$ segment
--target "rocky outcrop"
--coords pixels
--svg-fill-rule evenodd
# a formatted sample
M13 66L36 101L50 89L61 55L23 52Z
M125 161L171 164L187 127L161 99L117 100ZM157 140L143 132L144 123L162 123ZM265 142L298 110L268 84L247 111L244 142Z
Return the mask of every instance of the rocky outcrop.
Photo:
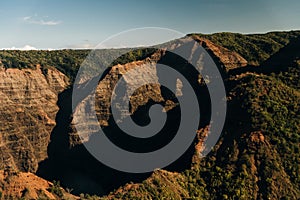
M35 69L8 69L0 68L0 121L1 125L0 130L0 169L9 166L15 170L35 172L37 170L39 162L45 160L48 156L49 150L50 136L56 137L53 130L56 125L59 121L57 114L59 109L57 105L58 98L58 94L64 91L68 85L68 80L66 76L54 68L42 69L38 64ZM121 65L116 65L110 68L105 76L100 81L96 89L96 101L95 108L97 115L97 119L101 126L108 126L111 118L111 99L115 97L113 93L113 89L122 76L124 85L134 89L136 80L147 83L149 79L154 80L158 83L146 84L134 91L133 95L125 94L125 101L129 100L131 105L129 112L120 107L119 110L125 118L136 112L140 108L150 103L159 103L163 105L166 112L171 110L178 105L172 98L176 96L182 96L184 86L181 80L177 79L174 83L176 90L176 94L172 96L165 95L160 85L156 67L158 62L163 58L169 61L170 57L165 56L166 48L158 51L149 57L140 61L136 61ZM215 59L227 68L242 66L246 62L242 57L235 53L213 44L207 40L200 40L200 44L211 53L213 53ZM81 120L73 120L71 123L72 131L68 132L68 128L63 129L57 128L56 134L64 135L67 138L65 142L74 147L82 143L77 134L74 124L76 123L76 128L87 124L80 124ZM90 96L88 96L77 104L76 112L85 112L87 107L86 103ZM201 63L201 58L196 56L195 44L187 52L190 56L189 61L196 59ZM202 148L202 144L206 135L201 135L199 131L198 136L199 144L196 148L197 154L201 154ZM172 50L179 48L191 41L183 39L177 44L173 44L168 48ZM143 68L143 73L133 73L133 75L127 77L123 75L136 68ZM67 113L61 110L61 115L69 115L59 119L68 119L71 111ZM54 142L52 146L55 149L59 149L63 145ZM71 103L71 94L68 100L61 99L62 102L67 102L69 107ZM92 134L90 130L82 133L88 135ZM60 108L67 105L62 104ZM67 151L70 149L64 149L62 151ZM74 165L79 164L74 161ZM50 139L54 141L55 137ZM58 153L64 153L59 150ZM62 155L62 159L66 159Z
M0 198L3 199L63 199L78 199L80 198L68 193L62 188L58 184L54 184L39 177L29 172L15 172L7 170L0 170L0 184L1 186L0 191L1 195Z
M123 82L121 84L130 88L135 88L136 81L139 82L146 83L135 91L128 91L123 100L125 102L130 100L131 107L130 111L125 110L120 107L116 107L124 118L135 112L138 108L140 106L147 104L150 100L157 103L164 103L166 105L166 109L169 109L173 102L169 101L165 103L162 95L160 86L158 83L158 78L156 72L156 66L157 58L158 60L163 52L160 51L152 55L152 57L141 61L136 61L122 65L118 64L118 65L112 67L106 75L99 83L96 89L96 93L95 97L96 102L95 111L96 111L98 120L101 126L107 126L110 124L108 122L111 116L111 110L110 112L112 98L114 98L113 91L116 85L122 76L131 70L138 68L143 68L143 74L134 71L131 76L124 76ZM86 108L91 106L86 104L92 96L88 95L83 101L79 103L76 109L76 112L87 112ZM76 132L71 133L71 145L73 146L79 143L79 139L75 129L72 129ZM86 130L86 132L81 128L81 136L86 135L91 135L90 130ZM76 118L76 122L83 122L82 126L86 126L86 120ZM146 84L150 80L155 80L156 84ZM82 125L73 121L72 125L76 125L77 128ZM133 95L129 96L129 92L133 92ZM79 114L79 116L85 116L85 114Z
M220 64L223 68L223 70L228 71L232 69L240 67L244 67L248 64L247 60L237 53L233 51L231 51L226 48L215 44L209 40L198 36L193 36L193 40L194 39L201 44L200 45L204 47L215 59L218 63L215 64Z
M139 88L129 97L127 93L124 97L124 101L130 101L130 111L124 110L120 107L117 108L122 114L124 118L132 114L141 106L145 105L150 101L157 103L161 103L165 106L165 110L168 111L175 107L176 105L171 99L164 99L159 82L157 71L157 63L164 59L170 61L171 57L166 56L167 51L175 52L179 49L183 47L184 53L189 55L188 62L193 64L197 59L197 63L203 63L203 57L199 57L197 49L200 46L204 47L213 58L217 65L221 65L225 71L227 71L233 68L240 67L247 65L247 61L242 56L223 47L216 45L210 41L199 37L193 38L183 38L166 45L161 49L156 52L149 57L141 61L136 61L121 65L119 64L110 68L108 72L99 83L96 89L96 104L95 108L98 120L101 126L109 126L108 122L111 116L111 102L112 98L116 98L113 92L114 88L122 76L124 78L122 84L131 88L135 88L135 81L146 83L141 87ZM90 108L92 105L87 105L87 101L92 97L88 96L77 105L76 112L87 112L86 107ZM176 91L175 96L182 96L182 81L178 78L175 83ZM71 142L72 146L80 143L75 128L73 128L74 132L71 133ZM86 127L86 120L77 118L72 122L72 126L81 127L81 124ZM137 68L144 68L142 73L135 72L130 76L123 76L128 72ZM86 130L81 129L80 131L83 137L91 134L90 130ZM156 80L157 84L146 84L149 80L148 79ZM81 81L80 84L86 84ZM195 44L196 40L199 44ZM92 123L91 127L95 126ZM133 91L128 91L129 93Z
M206 128L202 128L196 131L196 135L195 152L192 158L192 169L195 168L197 168L200 162L202 157L202 153L205 147L205 142L210 132L210 127L208 126L204 127Z
M55 119L58 108L56 104L58 93L65 89L68 84L68 80L66 76L57 70L53 69L41 70L39 65L34 69L5 69L0 66L0 124L0 169L6 166L10 166L17 170L35 172L38 166L38 162L44 160L47 156L47 147L49 143L51 131L55 125Z

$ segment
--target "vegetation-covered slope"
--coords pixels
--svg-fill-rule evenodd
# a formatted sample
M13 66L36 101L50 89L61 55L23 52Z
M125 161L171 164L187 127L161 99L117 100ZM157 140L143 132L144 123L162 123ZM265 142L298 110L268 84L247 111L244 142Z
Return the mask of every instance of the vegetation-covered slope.
M157 170L148 178L140 183L129 183L113 191L102 199L217 199L300 199L300 151L300 111L299 107L300 97L299 84L300 64L299 60L300 54L300 47L299 42L300 30L290 32L275 32L264 34L254 34L246 35L231 33L218 33L210 35L196 34L212 41L216 44L238 53L252 65L256 65L258 69L268 67L268 72L251 70L247 68L239 73L232 74L228 71L228 77L225 81L228 100L228 109L227 118L221 138L211 153L201 160L197 156L197 145L199 141L195 141L195 155L191 161L191 168L178 172L172 172L164 170ZM0 51L0 59L5 68L15 67L20 68L35 67L36 64L41 64L43 69L52 66L57 68L73 79L78 68L88 52L84 50L65 50L61 51ZM120 63L124 64L130 61L142 59L154 52L150 51L137 51L131 54L127 54L118 59L114 64ZM282 67L272 73L272 68L278 65ZM204 134L208 129L203 127L199 133ZM88 195L81 195L82 199L93 198Z
M39 64L44 72L48 67L55 67L69 77L72 82L75 78L78 70L80 66L91 50L73 50L67 49L65 50L55 50L51 51L45 50L33 50L29 51L11 50L0 50L0 67L2 65L6 68L16 68L21 69L28 68L35 69L37 64ZM130 49L121 49L97 50L102 57L99 58L101 61L108 65L124 64L130 62L143 59L153 53L155 50L147 48L145 49L139 49L134 51L130 51ZM116 53L121 53L129 51L130 52L121 56L112 63L105 63L107 59Z
M182 198L225 199L296 199L300 198L299 179L300 181L299 154L300 133L299 124L299 112L300 92L285 84L276 77L269 77L264 75L248 74L231 79L229 84L233 83L234 87L229 90L229 97L234 100L229 102L228 112L232 115L227 120L222 137L213 152L203 159L192 164L192 168L179 174L175 173L171 173L167 178L162 175L167 172L159 171L153 174L152 177L140 184L128 185L112 194L108 198L130 199L136 197L143 199L160 198L171 198L175 199ZM174 181L172 177L181 177Z
M169 177L179 176L182 178L175 182L170 178L163 178L156 182L158 175L166 172L158 171L141 184L128 185L118 190L107 197L109 199L130 199L136 197L140 199L165 198L218 199L300 199L299 181L300 177L299 157L300 129L299 122L300 118L299 105L300 100L299 81L300 67L298 59L299 53L299 40L296 40L288 51L282 49L279 53L271 52L265 57L256 58L255 62L261 62L274 54L270 60L277 56L281 58L280 62L281 68L274 73L263 74L244 71L243 73L230 77L226 82L228 97L228 117L221 138L215 148L207 157L192 164L191 168L179 174L175 173ZM271 35L280 35L286 38L294 38L295 31L289 36L284 33L270 33L260 37L265 39ZM255 55L247 48L243 56L250 58ZM227 40L222 34L216 34L221 42ZM287 40L278 40L282 42L277 48L277 52L284 45L283 41L288 42ZM177 190L173 190L174 184L179 185ZM255 41L256 46L261 45L259 41ZM277 43L271 42L275 47ZM289 53L294 55L283 55Z
M228 49L236 52L243 56L251 65L258 65L267 59L281 48L288 44L291 41L299 36L300 36L300 31L293 31L289 32L271 32L264 34L244 34L224 32L220 33L210 34L190 34L193 35L198 35L208 39L215 43Z

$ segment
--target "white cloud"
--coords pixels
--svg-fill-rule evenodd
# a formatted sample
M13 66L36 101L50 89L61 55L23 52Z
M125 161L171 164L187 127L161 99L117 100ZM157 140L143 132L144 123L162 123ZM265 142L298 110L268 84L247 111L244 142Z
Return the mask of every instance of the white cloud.
M50 51L55 50L72 49L94 49L96 45L92 44L84 43L80 44L68 45L67 46L58 48L37 48L30 45L26 45L22 47L14 47L16 46L5 48L0 48L0 50L19 50L23 51L34 50L46 50Z
M22 18L24 19L22 20L27 21L31 19L31 17L29 16L27 16Z
M84 44L80 44L68 45L65 47L68 49L91 49L95 48L96 45L88 43L82 43Z
M30 24L46 25L47 25L54 26L52 25L57 25L62 23L62 21L49 20L43 19L38 19L37 15L33 16L35 17L30 16L26 16L22 18L23 21ZM46 17L48 16L44 17L44 18L48 18Z
M4 48L0 49L3 50L25 50L23 51L30 50L38 50L38 49L34 47L29 45L25 45L24 47L18 47Z

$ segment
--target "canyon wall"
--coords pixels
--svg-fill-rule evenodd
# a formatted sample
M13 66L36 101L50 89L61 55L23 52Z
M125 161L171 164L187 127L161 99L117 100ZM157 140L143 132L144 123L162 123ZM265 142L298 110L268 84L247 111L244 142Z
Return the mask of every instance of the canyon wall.
M68 78L62 73L54 68L42 68L37 62L36 69L17 69L13 68L5 69L0 60L0 124L0 170L8 166L17 170L34 172L37 170L39 162L47 158L47 148L50 141L50 136L52 131L56 124L56 117L59 107L57 106L58 94L65 90L69 84ZM151 77L158 81L156 74L156 64L165 54L165 50L159 50L143 61L136 61L122 65L113 66L102 80L100 81L96 90L96 110L98 120L102 126L107 126L111 115L110 108L111 95L114 87L123 74L136 67L145 66L145 74L136 74L130 79L124 79L124 83L132 87L132 80L137 79L147 82L147 77ZM126 116L135 112L139 107L144 105L150 101L162 104L167 111L171 109L176 105L171 99L164 99L159 84L147 84L138 89L130 98L131 105L131 109L129 113L124 112ZM207 40L199 38L195 38L214 58L217 64L221 63L228 68L242 66L247 62L241 56L222 47L213 44ZM81 143L74 128L69 135L70 146L74 146ZM174 50L188 43L184 38L176 44L172 44L169 48ZM180 88L183 88L179 79L176 84L177 89L176 93L181 94ZM192 60L195 50L193 45L189 53ZM76 110L80 110L84 104L79 103Z
M58 94L66 88L68 84L68 78L63 74L54 68L42 71L39 65L34 69L5 69L0 66L0 154L0 168L2 169L9 166L17 170L34 172L37 170L39 162L47 158L47 147L50 141L50 134L56 123L55 118L58 110L57 101Z

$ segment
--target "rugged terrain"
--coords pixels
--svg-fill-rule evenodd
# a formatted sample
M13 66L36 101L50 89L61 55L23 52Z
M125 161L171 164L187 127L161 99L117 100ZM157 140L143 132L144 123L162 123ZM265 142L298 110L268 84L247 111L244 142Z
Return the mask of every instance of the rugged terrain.
M68 78L62 73L55 68L42 71L38 64L35 69L4 69L3 65L0 68L0 82L1 104L0 108L1 112L1 129L0 127L1 137L0 155L1 160L0 165L2 169L9 166L17 170L23 171L36 172L39 162L47 158L47 148L50 141L50 137L52 130L56 124L55 119L58 108L57 104L58 94L64 90L68 84Z
M1 198L6 199L57 199L61 198L70 199L80 199L75 196L70 194L60 187L59 182L52 183L41 178L32 173L28 172L18 172L11 170L0 170L0 184L2 188L1 193Z
M47 188L51 187L51 183L37 177L31 179L38 179L41 184L37 189L34 182L28 184L21 180L35 175L22 172L33 172L48 180L59 180L64 188L72 188L74 194L86 193L104 195L103 199L143 199L164 198L175 199L186 198L223 199L300 199L299 138L299 104L300 100L299 85L300 31L245 35L230 33L219 33L210 35L196 34L189 35L194 39L211 55L223 76L227 93L228 109L226 122L221 138L211 153L206 157L201 159L197 156L203 149L202 143L209 131L209 117L203 118L194 143L184 155L166 169L144 174L127 174L111 169L96 161L85 149L76 132L72 115L71 103L72 85L76 71L87 54L87 51L44 51L38 52L1 51L0 56L1 63L0 74L1 109L0 146L0 168L16 173L13 181L7 181L4 175L0 177L2 181L2 194L20 198L36 198L40 191L48 198L62 198L50 192ZM148 150L143 142L130 140L117 133L115 123L111 120L110 103L112 90L122 75L132 68L145 65L150 66L148 73L152 76L157 76L155 69L156 63L179 65L178 70L186 75L193 85L198 85L202 103L201 116L210 116L206 107L209 102L205 96L206 89L198 75L193 74L188 65L173 57L166 50L152 51L141 50L124 56L109 68L99 82L96 92L96 104L97 118L111 140L121 146L134 144L138 151ZM125 113L125 117L130 114L140 123L147 119L143 113L151 104L160 103L168 112L171 120L165 131L169 135L177 129L173 124L178 118L176 96L181 94L179 82L175 82L176 95L170 94L157 84L149 84L142 87L130 98L131 113ZM170 45L172 49L178 49L189 43L182 39L178 43ZM190 59L194 59L195 48L190 48ZM167 141L171 138L156 138L160 141ZM84 105L79 103L76 110L80 110ZM15 187L15 182L19 189L6 189ZM153 142L154 149L160 146ZM125 80L125 84L131 84L130 80ZM137 73L135 79L142 78ZM89 198L81 194L81 198Z

